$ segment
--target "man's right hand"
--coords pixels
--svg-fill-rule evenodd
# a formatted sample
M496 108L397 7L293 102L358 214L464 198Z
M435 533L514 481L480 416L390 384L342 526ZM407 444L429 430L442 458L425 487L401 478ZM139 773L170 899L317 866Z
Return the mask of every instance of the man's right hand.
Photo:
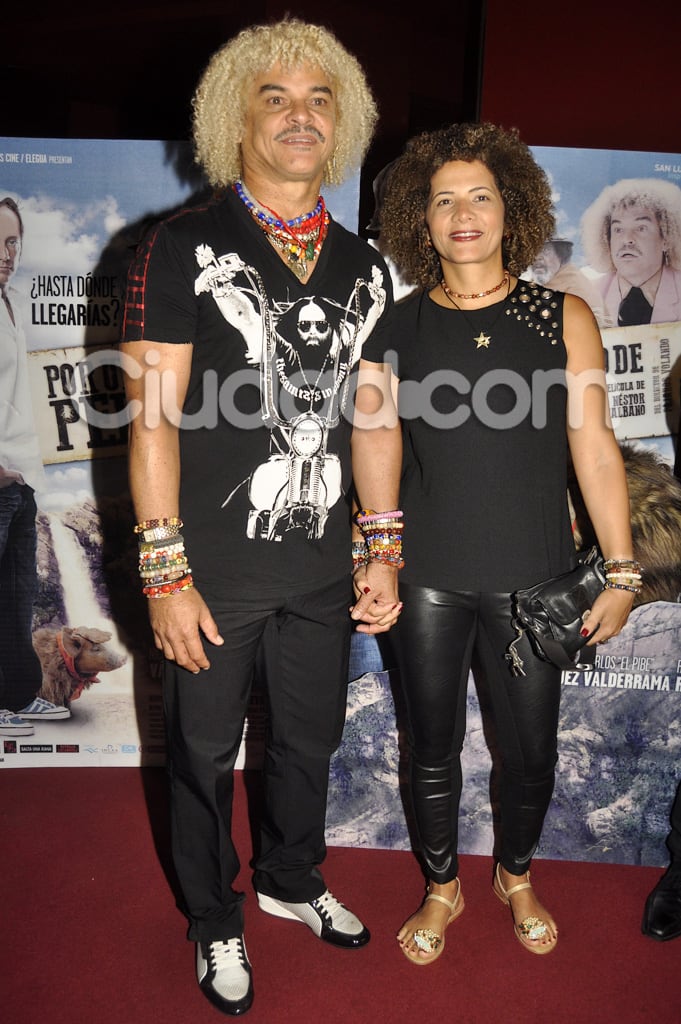
M167 659L174 661L181 667L195 674L211 666L205 652L201 634L212 644L219 646L224 643L209 609L197 589L193 588L162 598L149 599L149 613L156 646Z
M0 487L8 485L15 482L22 482L23 480L21 473L15 470L7 469L4 466L0 465Z

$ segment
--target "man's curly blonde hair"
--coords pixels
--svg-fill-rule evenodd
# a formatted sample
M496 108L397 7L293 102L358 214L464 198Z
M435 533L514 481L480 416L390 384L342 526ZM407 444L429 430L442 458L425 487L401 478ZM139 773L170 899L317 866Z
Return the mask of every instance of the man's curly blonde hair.
M377 107L360 64L326 28L287 18L277 23L248 27L229 41L212 56L200 80L193 99L193 134L196 160L203 168L212 186L225 187L241 176L240 142L244 129L249 89L253 79L279 63L285 71L295 71L305 66L320 67L332 83L336 102L335 151L324 169L323 182L330 184L341 184L349 173L360 166L371 141L377 118Z
M492 174L504 202L504 236L502 244L503 264L512 274L519 275L527 269L553 232L555 225L550 184L547 175L536 162L529 147L521 141L516 129L507 130L489 123L461 123L416 136L407 145L404 152L391 168L380 218L381 250L392 258L406 283L429 289L436 286L442 276L440 260L434 248L429 246L425 217L433 175L445 164L452 161L482 162Z
M615 268L611 255L610 239L613 214L620 209L627 209L639 205L652 211L657 220L668 264L675 269L681 269L681 190L675 183L662 179L621 179L614 184L606 186L597 198L583 214L581 224L583 251L590 266L603 273L614 272Z

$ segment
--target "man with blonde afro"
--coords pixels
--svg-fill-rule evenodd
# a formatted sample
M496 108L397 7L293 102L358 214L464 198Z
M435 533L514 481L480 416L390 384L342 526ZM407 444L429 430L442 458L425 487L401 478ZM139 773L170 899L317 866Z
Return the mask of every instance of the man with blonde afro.
M605 327L681 321L681 190L675 183L661 179L622 179L606 187L584 213L582 219L582 246L589 265L604 275L595 282L603 298Z
M242 1015L253 1002L252 970L244 939L244 894L233 889L240 865L231 832L233 776L256 665L264 665L268 715L263 771L263 809L253 882L260 911L308 926L316 936L337 947L361 948L370 940L366 926L328 890L322 874L329 763L343 732L351 625L368 634L388 630L400 612L396 581L400 561L397 500L401 445L397 424L369 428L378 389L356 385L364 348L379 345L392 304L389 274L379 253L331 218L320 190L323 184L340 184L359 169L376 123L376 107L359 64L328 30L293 19L245 29L213 55L198 85L193 106L196 156L215 192L209 201L182 211L150 229L130 270L123 345L130 407L137 410L130 432L130 479L140 545L140 575L157 647L162 651L174 860L196 956L197 981L206 997L224 1014ZM383 549L351 536L353 503L385 514L394 543Z

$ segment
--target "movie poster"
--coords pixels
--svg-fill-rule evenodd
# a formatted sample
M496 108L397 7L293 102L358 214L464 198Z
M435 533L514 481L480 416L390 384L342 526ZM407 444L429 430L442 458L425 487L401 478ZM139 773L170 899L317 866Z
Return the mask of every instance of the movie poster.
M164 764L165 750L159 662L148 625L146 599L141 595L126 462L127 424L123 380L117 346L121 327L127 267L143 231L157 219L205 195L205 185L192 162L189 143L155 141L70 140L0 138L0 197L8 196L18 203L24 228L20 257L10 283L25 329L32 412L45 474L37 499L39 591L34 613L33 640L43 664L43 687L70 702L70 718L30 722L33 734L16 736L0 733L0 767ZM327 189L324 195L332 215L351 230L357 230L359 175L341 188ZM262 701L255 695L238 764L257 756L262 740ZM79 652L77 658L68 640L70 631L77 630ZM86 673L79 668L81 652L88 657Z
M613 427L619 440L651 448L673 466L681 412L681 155L673 154L533 147L534 157L547 173L552 187L556 214L556 235L524 275L550 287L578 294L590 304L600 328L607 359L607 376Z
M635 608L620 635L598 649L592 670L564 672L558 740L559 757L555 788L537 854L539 858L665 866L670 855L665 843L670 827L669 814L678 782L681 759L681 604L656 602ZM375 637L355 633L353 647L355 670L361 662L373 667L350 683L344 740L331 762L326 840L332 845L409 850L413 833L407 784L407 754L404 709L398 681L389 661L380 669L382 654ZM462 756L463 787L459 818L459 852L492 857L498 828L498 776L493 731L483 682L469 675L466 736Z

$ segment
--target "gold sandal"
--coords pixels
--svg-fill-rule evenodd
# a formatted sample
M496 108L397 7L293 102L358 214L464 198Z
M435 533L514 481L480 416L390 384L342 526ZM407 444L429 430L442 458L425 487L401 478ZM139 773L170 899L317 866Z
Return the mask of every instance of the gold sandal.
M518 924L514 923L514 931L518 939L524 947L531 952L542 956L554 950L558 940L557 935L553 936L550 942L542 946L530 944L544 938L548 933L548 926L543 920L535 916L528 916ZM507 890L503 886L500 874L500 864L497 863L493 884L493 890L499 899L512 910L510 902L510 897L517 892L532 888L529 870L526 874L527 881L514 886Z
M431 929L421 928L414 932L412 938L418 949L430 954L427 958L419 955L418 951L414 954L408 950L406 946L402 946L403 954L413 963L419 965L426 965L431 963L439 957L444 950L445 942L444 933L441 937ZM428 892L422 905L430 900L439 902L447 906L450 911L450 915L446 923L445 928L463 912L465 906L461 891L461 884L457 877L457 889L455 899L451 901L440 895Z

